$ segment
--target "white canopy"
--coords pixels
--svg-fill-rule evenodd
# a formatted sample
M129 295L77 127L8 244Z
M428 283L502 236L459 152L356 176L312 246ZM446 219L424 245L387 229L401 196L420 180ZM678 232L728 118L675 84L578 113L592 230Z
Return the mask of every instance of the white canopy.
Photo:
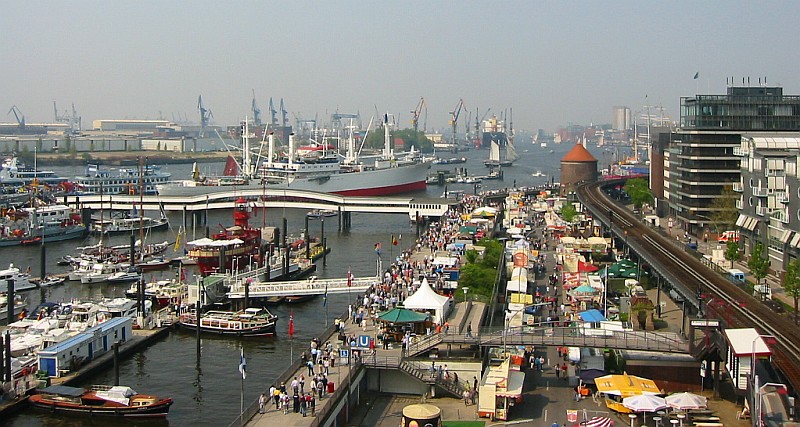
M202 238L187 243L187 245L200 246L211 246L215 247L230 246L245 243L240 239L236 238L229 240L214 240L207 238Z
M434 321L439 324L443 324L449 302L449 297L437 294L429 285L427 279L423 279L418 290L406 299L403 304L404 308L415 310L434 310L435 314Z

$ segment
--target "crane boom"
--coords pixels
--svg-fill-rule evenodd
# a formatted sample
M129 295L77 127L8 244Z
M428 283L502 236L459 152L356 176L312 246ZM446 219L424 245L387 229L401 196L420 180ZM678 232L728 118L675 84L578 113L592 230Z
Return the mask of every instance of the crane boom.
M450 112L451 118L450 123L452 127L452 132L453 144L454 148L457 147L457 138L456 140L457 128L456 130L458 119L462 111L465 107L464 104L463 99L460 99L459 102L454 110Z
M13 105L7 114L9 114L13 113L15 117L19 127L21 130L25 128L25 117L24 115L19 109L16 105Z
M411 112L412 116L411 123L413 126L415 133L418 131L418 123L420 115L424 107L427 112L427 106L424 98L422 96L415 109Z

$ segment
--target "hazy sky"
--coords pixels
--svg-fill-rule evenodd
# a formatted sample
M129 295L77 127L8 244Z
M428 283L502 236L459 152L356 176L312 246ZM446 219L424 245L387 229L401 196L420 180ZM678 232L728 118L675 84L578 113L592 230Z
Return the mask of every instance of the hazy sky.
M422 96L428 101L427 129L446 127L450 112L462 97L469 111L492 109L493 113L512 107L515 129L553 129L564 124L610 123L613 105L626 105L637 111L644 105L661 105L677 120L679 98L697 93L724 93L727 76L751 76L751 86L766 75L770 84L782 84L787 94L800 94L797 19L800 14L800 1L743 2L721 1L370 1L77 1L4 2L0 16L0 122L13 122L13 115L4 114L15 104L30 122L53 121L52 101L56 100L61 112L74 102L87 128L93 119L154 118L183 114L197 122L197 98L201 93L217 124L232 124L249 114L253 88L266 119L269 98L284 98L291 122L296 114L304 118L327 117L333 112L360 113L366 122L375 111L397 113L404 128L409 125L410 113Z

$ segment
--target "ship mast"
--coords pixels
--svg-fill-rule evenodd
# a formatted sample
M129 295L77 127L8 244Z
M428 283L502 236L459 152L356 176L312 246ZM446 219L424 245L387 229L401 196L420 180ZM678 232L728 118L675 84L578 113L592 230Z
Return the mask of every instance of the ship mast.
M388 119L388 113L384 113L384 123L385 143L383 152L383 156L387 159L393 157L393 151L391 148L391 142L390 127Z

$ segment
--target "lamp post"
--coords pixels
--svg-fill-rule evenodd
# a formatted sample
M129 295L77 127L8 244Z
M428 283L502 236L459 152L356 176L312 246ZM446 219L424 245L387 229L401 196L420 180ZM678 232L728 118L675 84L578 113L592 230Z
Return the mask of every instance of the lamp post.
M469 288L467 287L463 287L464 299L465 304L467 301L467 295Z
M630 257L629 256L629 252L628 239L628 230L626 229L624 230L625 244L625 248L626 258Z

